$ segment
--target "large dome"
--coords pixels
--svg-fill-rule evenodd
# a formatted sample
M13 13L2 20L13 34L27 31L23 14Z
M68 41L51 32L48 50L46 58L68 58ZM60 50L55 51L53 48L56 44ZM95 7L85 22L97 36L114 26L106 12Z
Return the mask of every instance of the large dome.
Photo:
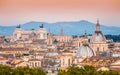
M97 21L96 28L96 30L94 34L93 33L91 40L90 38L90 43L106 43L106 38L105 37L100 30L100 26L99 21Z
M82 44L84 45L80 47L77 52L76 56L79 57L83 57L88 58L96 55L96 54L92 48L87 44Z
M100 30L98 33L96 30L95 32L92 36L90 40L90 43L105 43L106 42L106 38L105 37Z

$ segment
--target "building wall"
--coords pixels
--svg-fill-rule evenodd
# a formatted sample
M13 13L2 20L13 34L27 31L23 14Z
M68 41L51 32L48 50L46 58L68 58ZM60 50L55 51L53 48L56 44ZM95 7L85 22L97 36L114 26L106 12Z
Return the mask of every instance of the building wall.
M65 55L61 56L61 67L66 67L66 68L71 66L72 64L72 55Z
M106 43L93 43L89 45L91 46L91 48L96 51L103 51L110 50L108 48L108 44Z
M72 40L73 40L72 36L63 36L59 35L61 36L53 36L53 38L57 40L59 42L68 42Z
M0 48L0 52L3 54L18 54L29 53L29 49L19 48Z
M37 67L41 67L41 61L29 61L29 67L33 68Z

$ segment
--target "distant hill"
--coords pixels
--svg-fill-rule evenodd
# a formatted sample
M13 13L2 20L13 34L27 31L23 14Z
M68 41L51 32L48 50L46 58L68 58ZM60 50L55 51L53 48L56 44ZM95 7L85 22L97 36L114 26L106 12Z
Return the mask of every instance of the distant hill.
M38 22L32 21L21 25L22 28L25 29L29 30L32 29L38 29L41 24L44 24L44 27L48 29L47 30L54 34L60 34L60 29L62 28L64 29L64 33L67 35L83 35L86 29L88 35L89 34L93 34L95 30L95 26L96 24L89 22L85 20L80 20L82 21L70 22L60 22L52 23L42 22ZM120 34L120 27L108 26L101 25L101 31L105 34L109 34L116 35ZM0 35L12 35L17 25L15 26L0 26Z

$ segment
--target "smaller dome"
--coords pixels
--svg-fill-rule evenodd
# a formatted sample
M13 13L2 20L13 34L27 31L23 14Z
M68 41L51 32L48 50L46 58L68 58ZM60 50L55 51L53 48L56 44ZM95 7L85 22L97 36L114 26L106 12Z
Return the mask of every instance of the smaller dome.
M49 57L53 57L58 55L58 52L48 52L48 54L47 52L45 56Z
M83 44L83 46L81 46L78 50L76 54L76 57L83 57L88 58L96 55L93 49L87 44Z

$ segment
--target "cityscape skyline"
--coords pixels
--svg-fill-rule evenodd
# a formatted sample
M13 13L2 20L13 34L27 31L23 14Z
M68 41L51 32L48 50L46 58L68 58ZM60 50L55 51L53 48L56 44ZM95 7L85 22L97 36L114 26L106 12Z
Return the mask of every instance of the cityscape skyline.
M119 17L120 9L120 0L0 0L0 71L0 75L37 75L93 75L120 75L120 20L120 15Z
M96 23L96 19L99 18L101 24L103 25L116 26L120 26L120 20L119 22L120 16L118 16L120 12L119 8L120 6L120 1L118 0L98 0L100 1L92 0L49 0L51 1L43 0L34 0L36 1L30 0L0 0L0 11L1 9L0 16L0 25L8 26L13 25L15 25L28 22L30 21L34 21L45 22L51 23L65 21L73 21L86 20L91 22Z

